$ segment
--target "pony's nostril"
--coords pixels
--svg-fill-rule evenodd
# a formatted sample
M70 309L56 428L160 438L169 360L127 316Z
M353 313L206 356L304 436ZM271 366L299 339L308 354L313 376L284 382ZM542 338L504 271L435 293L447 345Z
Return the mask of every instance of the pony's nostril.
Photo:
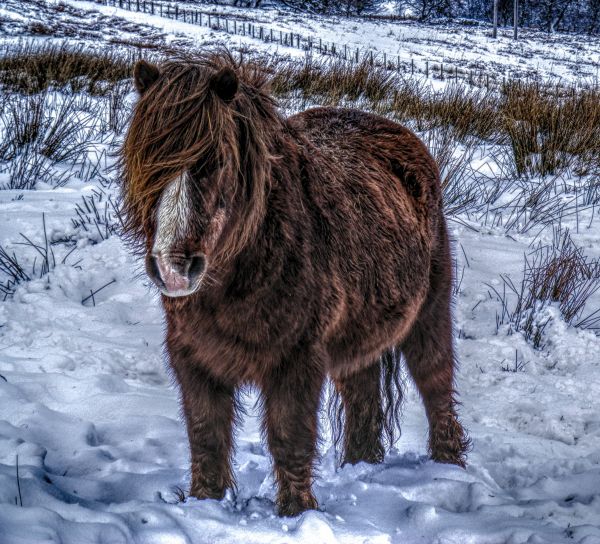
M188 276L190 284L194 284L196 280L204 271L206 264L206 260L203 254L199 254L191 257L188 271Z
M145 263L146 271L151 280L160 288L164 288L165 286L160 274L160 270L158 264L157 257L154 255L148 254L145 259Z

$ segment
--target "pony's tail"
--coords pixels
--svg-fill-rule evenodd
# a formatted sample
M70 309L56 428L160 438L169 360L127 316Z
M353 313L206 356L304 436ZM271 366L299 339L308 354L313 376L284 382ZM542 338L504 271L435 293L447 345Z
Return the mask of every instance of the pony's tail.
M381 440L385 451L389 451L395 444L400 437L401 431L400 422L402 411L404 385L401 366L401 354L399 348L391 348L382 354L377 363L380 370L380 391L382 420L381 425ZM337 463L339 466L343 460L344 428L344 409L341 396L332 383L330 383L326 404L327 416L327 423L330 429Z
M379 361L380 369L380 386L383 414L383 443L386 451L393 447L400 437L401 433L400 421L402 413L403 394L404 386L402 375L401 362L401 351L397 348L392 348L382 354Z

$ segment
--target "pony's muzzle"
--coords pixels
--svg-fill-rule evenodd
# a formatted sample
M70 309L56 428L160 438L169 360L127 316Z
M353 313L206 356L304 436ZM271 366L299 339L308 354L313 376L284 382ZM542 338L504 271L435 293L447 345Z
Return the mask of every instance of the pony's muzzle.
M206 260L204 255L199 253L189 256L171 256L160 253L152 253L147 255L146 260L146 269L149 276L157 286L165 295L175 297L188 295L194 292L198 288L200 280L206 266Z

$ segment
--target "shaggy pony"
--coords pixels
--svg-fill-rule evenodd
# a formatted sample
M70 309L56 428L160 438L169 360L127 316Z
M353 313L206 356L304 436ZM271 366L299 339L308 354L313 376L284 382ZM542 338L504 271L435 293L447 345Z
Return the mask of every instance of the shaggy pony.
M423 399L429 422L429 449L433 460L463 466L468 440L456 416L451 308L452 266L437 167L424 145L411 131L384 118L352 109L315 108L285 119L269 94L265 73L251 63L237 63L224 51L193 58L174 60L157 67L141 60L134 68L134 81L140 95L122 150L123 197L127 234L145 256L147 273L161 291L167 326L166 345L171 367L180 386L191 451L191 496L220 499L234 483L231 462L233 445L232 432L237 413L236 392L248 382L260 388L264 414L264 430L273 459L280 515L292 515L318 506L311 489L316 455L318 413L324 382L329 376L342 400L344 419L344 463L382 462L386 435L392 441L399 398L397 388L401 353Z

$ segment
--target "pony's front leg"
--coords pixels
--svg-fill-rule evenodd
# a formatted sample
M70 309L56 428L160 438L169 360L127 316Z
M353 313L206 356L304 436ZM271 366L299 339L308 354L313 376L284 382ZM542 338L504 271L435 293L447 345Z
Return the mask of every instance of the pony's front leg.
M227 489L233 487L234 481L231 466L232 444L232 428L235 415L235 391L234 387L223 384L198 367L191 366L190 361L172 361L170 361L175 371L177 379L181 387L183 404L191 452L191 482L190 495L199 499L209 498L222 499Z
M279 515L286 516L294 516L306 510L317 508L317 502L312 492L313 468L317 453L317 439L318 413L321 391L324 379L324 373L320 360L301 350L287 358L267 376L263 384L263 393L265 410L264 419L269 448L273 458L275 476L278 486L278 496L277 500Z

